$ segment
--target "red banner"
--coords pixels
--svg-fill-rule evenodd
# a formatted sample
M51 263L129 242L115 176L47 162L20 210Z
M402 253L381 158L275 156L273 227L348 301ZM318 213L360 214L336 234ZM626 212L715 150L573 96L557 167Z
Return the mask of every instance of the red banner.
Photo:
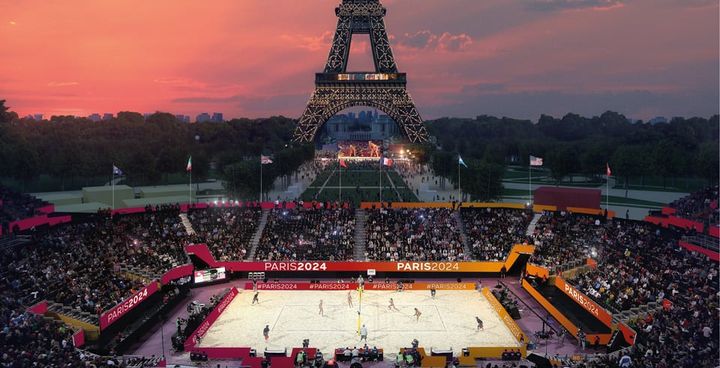
M85 344L85 334L83 329L80 329L74 333L72 337L74 345L76 348L80 348L84 346Z
M100 316L100 328L103 330L139 305L152 295L159 290L159 285L157 281L152 281L152 282L136 293Z
M47 301L43 300L43 301L39 302L32 306L27 309L27 311L31 312L31 313L39 315L43 315L47 312L48 308L48 304Z
M165 285L172 281L179 279L183 277L189 276L193 274L194 268L192 264L185 264L187 265L182 265L174 268L166 272L161 278L161 285Z
M709 235L716 238L720 238L720 226L716 225L714 225L709 227Z
M623 323L618 323L618 328L621 332L622 333L625 340L628 344L632 346L635 342L636 334L634 330Z
M561 278L562 277L555 277L555 283L556 287L561 290L578 304L593 315L604 324L610 328L612 325L612 318L611 314L597 304L591 299Z
M716 262L720 262L720 253L698 246L684 241L678 241L678 244L685 249L689 251L695 252L706 255L708 257L712 260Z
M210 313L194 332L189 336L184 345L186 351L193 351L197 343L197 338L204 336L216 320L229 305L239 292L234 286L223 299Z
M347 261L339 262L317 261L307 261L303 262L289 261L248 262L238 261L216 261L205 244L194 244L185 246L186 253L194 255L213 268L225 267L228 271L251 272L334 272L351 271L365 274L369 270L374 270L378 272L414 272L433 273L472 272L499 273L504 264L508 270L521 253L531 254L535 247L528 245L514 245L506 262L487 261L483 262L384 262L380 261L368 262L353 262Z
M344 291L357 289L358 283L334 283L330 282L326 283L292 282L270 282L268 283L257 283L257 290L297 290L301 291L306 290ZM448 283L416 282L414 283L403 283L403 290L428 290L432 289L441 290L475 290L475 283ZM372 283L366 282L364 285L365 290L397 290L397 283ZM246 290L252 289L254 285L250 282L246 282L244 286Z

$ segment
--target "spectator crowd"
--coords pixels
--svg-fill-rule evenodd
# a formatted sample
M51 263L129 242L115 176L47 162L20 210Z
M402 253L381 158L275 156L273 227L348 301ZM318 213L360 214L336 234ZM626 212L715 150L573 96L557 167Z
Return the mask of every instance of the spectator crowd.
M706 226L719 224L718 195L719 190L717 185L712 187L708 187L672 202L668 207L675 208L677 216L700 222Z
M550 268L555 273L565 265L591 257L598 262L598 267L569 281L585 294L613 312L625 311L653 302L663 307L632 323L637 333L636 345L627 352L634 366L658 368L671 367L708 367L717 364L719 330L718 267L705 256L690 252L678 246L678 233L648 223L563 212L544 212L529 235L525 235L533 214L524 210L423 208L411 209L372 208L368 210L365 259L388 261L436 261L503 260L513 244L527 242L537 246L530 262ZM105 213L34 233L30 243L0 251L0 367L50 366L86 366L103 367L122 363L84 354L72 346L72 331L63 325L25 312L26 306L43 299L99 316L144 286L140 278L128 276L129 271L159 276L171 268L189 262L182 245L192 242L205 242L218 260L243 260L249 258L251 237L257 230L262 214L259 208L215 208L189 211L188 217L196 233L188 236L180 219L178 206L147 207L145 213L114 216ZM254 256L254 260L352 260L355 243L355 210L329 203L308 208L279 206L268 211L267 220ZM717 187L672 203L683 214L696 214L711 206L718 192ZM14 216L32 214L42 202L19 200L0 187L3 215L7 207ZM617 367L617 362L602 359L597 362L582 363L587 367Z
M473 258L477 260L487 260L492 261L505 260L512 245L526 242L526 232L534 214L525 210L494 208L462 208L461 213L467 240L471 250Z
M191 238L194 243L205 242L213 254L216 260L223 261L244 260L248 255L251 239L257 229L261 215L261 209L254 207L231 207L229 208L215 208L196 210L190 210L188 217L196 234Z
M394 209L381 208L369 210L369 215L367 221L367 235L366 254L368 259L390 261L458 261L469 260L469 256L465 252L459 222L459 218L454 210L442 208Z
M7 187L0 185L0 225L2 225L3 233L7 228L9 223L14 221L32 217L39 214L38 209L49 204L31 195L15 191Z
M352 258L355 241L355 213L353 209L345 208L338 205L322 206L316 206L309 208L275 208L270 211L263 233L257 248L255 256L256 260L346 260Z
M131 269L138 273L158 275L177 265L188 262L181 245L185 234L178 216L179 208L172 206L153 208L146 213L115 217L101 215L88 221L56 227L45 233L36 234L31 242L20 249L3 249L0 255L0 271L4 276L0 284L3 290L24 302L31 303L36 300L47 299L90 313L98 315L114 306L144 285L137 277L129 277L122 269Z

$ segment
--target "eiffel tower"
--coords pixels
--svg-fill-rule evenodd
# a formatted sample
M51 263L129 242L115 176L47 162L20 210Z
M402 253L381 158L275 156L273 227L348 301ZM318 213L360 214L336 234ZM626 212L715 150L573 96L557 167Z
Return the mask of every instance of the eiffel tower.
M406 74L398 71L388 39L383 18L387 11L378 0L344 0L335 10L338 20L337 27L324 72L316 74L315 89L297 126L293 140L297 142L309 142L313 141L319 128L338 112L353 106L369 106L381 110L394 120L411 143L428 142L428 134L412 99L406 89ZM353 34L369 34L375 68L375 72L347 72L348 58Z

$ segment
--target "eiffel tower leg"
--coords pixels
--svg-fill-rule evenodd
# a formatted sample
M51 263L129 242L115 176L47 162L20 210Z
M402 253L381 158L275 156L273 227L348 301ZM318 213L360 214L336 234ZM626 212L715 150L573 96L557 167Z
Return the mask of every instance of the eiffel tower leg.
M293 139L294 142L312 142L314 139L318 130L333 114L328 109L329 104L326 99L321 98L321 94L317 89L312 95L303 113L298 122Z
M406 89L402 88L395 91L391 102L393 107L393 118L411 143L423 143L429 141L429 137L421 117L412 99Z

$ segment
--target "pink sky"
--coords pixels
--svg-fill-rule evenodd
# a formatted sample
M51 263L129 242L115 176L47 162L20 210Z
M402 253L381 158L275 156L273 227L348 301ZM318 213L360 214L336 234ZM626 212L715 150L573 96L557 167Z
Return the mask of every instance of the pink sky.
M718 112L718 2L711 0L384 0L388 12L386 23L400 71L409 73L409 89L425 119L446 116L472 117L484 114L536 119L543 113L562 115L570 111L593 116L612 109L634 118L665 116L708 116ZM0 98L21 115L34 113L79 115L123 111L153 112L157 110L194 116L201 112L222 112L229 117L299 116L313 88L314 73L323 69L336 22L334 8L340 0L212 0L135 0L113 1L81 0L0 0L0 43L3 51L0 63ZM368 42L357 39L350 64L357 69L369 68Z

